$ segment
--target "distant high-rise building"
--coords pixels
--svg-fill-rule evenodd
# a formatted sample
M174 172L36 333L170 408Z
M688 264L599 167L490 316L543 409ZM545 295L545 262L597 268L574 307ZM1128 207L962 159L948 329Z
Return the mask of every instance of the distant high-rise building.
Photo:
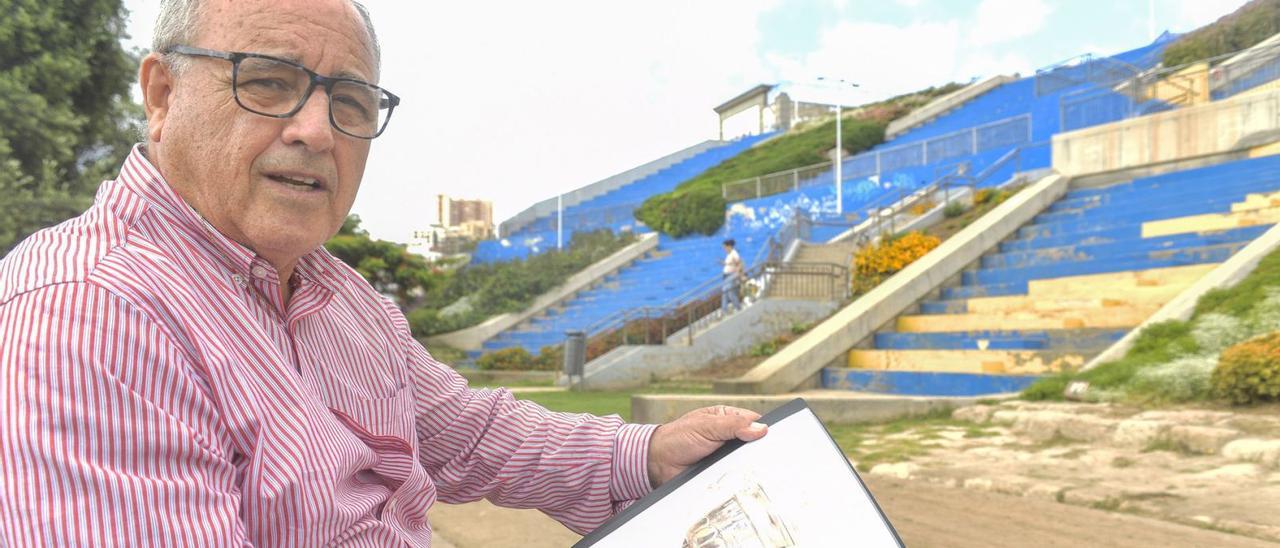
M437 214L439 225L445 227L449 233L463 235L474 240L493 238L494 228L492 210L492 202L483 200L476 200L454 199L440 193L437 197Z

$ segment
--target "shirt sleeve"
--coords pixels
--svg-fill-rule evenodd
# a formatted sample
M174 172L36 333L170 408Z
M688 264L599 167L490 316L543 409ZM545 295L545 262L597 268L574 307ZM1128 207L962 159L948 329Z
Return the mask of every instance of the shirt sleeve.
M410 374L415 385L417 425L421 461L437 486L439 501L458 504L485 498L501 506L539 509L577 533L585 534L596 528L619 510L651 490L647 471L649 441L657 425L626 424L616 415L598 416L552 412L532 402L515 399L507 389L471 389L457 371L433 359L411 336L401 314L396 309L391 313L408 348Z
M0 305L0 546L137 546L141 545L238 546L247 544L238 512L240 497L234 482L236 469L214 446L217 414L186 365L192 363L153 322L123 300L102 289L88 284L61 284L26 293Z

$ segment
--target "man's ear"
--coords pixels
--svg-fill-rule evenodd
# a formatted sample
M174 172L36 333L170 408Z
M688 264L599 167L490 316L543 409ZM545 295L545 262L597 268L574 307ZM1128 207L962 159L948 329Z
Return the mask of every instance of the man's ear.
M159 54L152 52L142 59L139 71L139 80L142 91L144 109L147 120L147 136L149 141L160 142L163 128L174 93L174 74L162 60Z

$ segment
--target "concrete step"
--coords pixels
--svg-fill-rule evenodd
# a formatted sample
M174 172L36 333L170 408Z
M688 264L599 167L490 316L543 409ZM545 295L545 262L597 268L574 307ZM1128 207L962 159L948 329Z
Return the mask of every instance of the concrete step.
M1247 245L1248 241L1241 241L1193 248L1143 252L1120 256L1091 260L1034 266L1022 268L987 269L965 272L962 276L962 285L981 285L1008 283L1110 272L1130 271L1196 264L1223 262L1240 249Z
M888 371L841 368L825 368L822 372L822 388L830 390L842 390L910 396L979 396L1020 392L1042 377L1037 375L1009 375L905 371Z
M850 350L847 363L851 369L940 372L986 374L1042 375L1074 370L1084 365L1089 356L1068 351L983 350Z
M981 260L981 267L985 269L1026 267L1065 262L1123 257L1139 252L1152 252L1215 245L1243 241L1251 241L1266 231L1266 225L1203 233L1187 233L1149 238L1090 244L1082 244L1000 252L984 256Z
M1258 209L1252 209L1222 214L1205 214L1143 223L1141 233L1143 238L1151 238L1176 234L1214 230L1226 230L1244 227L1268 225L1273 225L1280 222L1280 207L1269 207Z
M1104 350L1127 333L1129 329L1081 329L1073 330L941 332L911 333L888 332L875 334L875 349L884 350L1071 350L1096 353Z
M1160 308L1157 304L1139 305L1103 306L1094 308L1043 312L1022 311L996 314L937 314L900 316L896 322L896 331L901 332L947 332L1076 329L1093 328L1108 329L1131 328L1140 324Z
M1244 201L1233 205L1232 212L1240 212L1280 207L1280 191L1269 193L1259 193L1249 194Z

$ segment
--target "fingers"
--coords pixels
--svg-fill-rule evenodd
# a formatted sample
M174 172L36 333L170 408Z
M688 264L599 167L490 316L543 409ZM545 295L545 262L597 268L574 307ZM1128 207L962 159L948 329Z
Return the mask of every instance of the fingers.
M756 422L760 415L752 411L729 407L717 406L724 409L708 408L709 412L699 417L697 429L701 435L707 439L717 441L725 441L736 438L745 441L753 441L763 436L767 431L766 425Z
M715 406L707 407L696 410L694 413L701 413L715 415L733 415L746 417L753 421L759 419L761 415L755 411L724 405L717 405Z

